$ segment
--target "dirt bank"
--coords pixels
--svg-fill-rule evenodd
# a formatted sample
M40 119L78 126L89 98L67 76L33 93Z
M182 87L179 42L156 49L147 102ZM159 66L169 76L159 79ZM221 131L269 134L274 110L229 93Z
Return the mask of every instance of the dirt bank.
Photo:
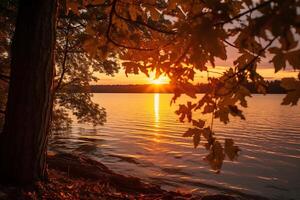
M39 182L32 186L25 188L21 188L9 186L0 186L0 200L5 199L16 199L20 200L35 199L47 199L52 200L68 199L72 200L83 199L98 199L113 200L117 199L142 200L179 200L183 199L192 200L236 200L232 197L223 195L211 195L203 197L175 192L165 191L158 186L146 183L140 179L115 173L111 170L101 163L78 155L59 153L61 154L53 154L48 156L48 181L44 182Z

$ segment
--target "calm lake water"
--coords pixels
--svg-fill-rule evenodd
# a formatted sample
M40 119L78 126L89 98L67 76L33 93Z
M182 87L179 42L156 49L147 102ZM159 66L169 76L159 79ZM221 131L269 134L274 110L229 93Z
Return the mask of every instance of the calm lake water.
M300 106L292 107L279 105L284 95L254 95L249 100L249 108L245 109L246 121L232 118L230 123L225 125L215 120L213 129L220 138L233 138L242 150L237 161L226 161L220 174L216 174L211 171L207 163L201 159L208 153L201 147L194 150L191 138L181 138L182 133L189 127L188 123L183 124L178 121L178 116L173 113L177 109L177 105L170 105L171 94L95 94L94 100L107 109L107 123L103 126L95 127L74 122L71 133L56 136L50 147L60 151L76 152L87 155L102 162L115 171L120 173L143 178L150 182L161 185L165 189L188 191L199 193L222 193L233 194L248 198L254 195L280 200L289 199L300 199ZM184 102L188 99L183 97L177 103Z

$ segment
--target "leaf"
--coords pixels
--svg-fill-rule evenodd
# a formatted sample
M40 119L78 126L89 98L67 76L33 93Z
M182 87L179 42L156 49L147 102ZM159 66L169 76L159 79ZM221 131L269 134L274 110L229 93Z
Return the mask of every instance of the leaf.
M191 137L195 134L198 133L200 133L200 129L196 128L189 128L183 135L183 137Z
M273 58L271 62L275 63L274 64L275 69L275 73L276 73L282 69L286 68L285 67L285 58L283 53L278 53L280 54L276 54Z
M202 133L204 137L208 142L212 136L213 133L212 132L210 128L204 128L203 131L203 133Z
M285 31L284 37L281 37L279 40L282 46L282 50L283 49L286 51L294 48L297 47L298 43L298 41L296 41L293 35L293 34L290 29L289 29Z
M286 58L291 65L292 65L294 69L300 69L300 50L295 50L297 51L292 51L286 54Z
M204 19L192 30L194 30L193 37L193 45L194 51L198 49L199 45L209 53L210 55L211 56L207 55L207 59L208 57L213 65L214 65L213 57L217 57L223 60L227 59L226 49L224 44L223 41L227 36L224 30L220 28L214 28L213 23L210 19L206 18L202 18ZM198 59L201 59L201 57L197 51L198 57ZM204 50L200 50L199 52L203 51Z
M287 90L292 90L296 89L298 84L295 78L283 78L282 81L281 86L285 88Z
M220 110L215 111L215 118L220 118L220 121L224 123L225 124L227 124L229 121L229 111L228 107L223 107L219 109Z
M230 111L231 115L235 116L239 116L241 119L245 120L245 119L244 115L243 115L241 110L235 105L230 105L228 106Z
M127 77L129 73L139 74L139 72L140 70L147 75L148 72L147 69L144 69L146 68L138 63L134 62L123 62L122 65L125 66L125 73Z
M226 155L227 155L230 160L234 160L236 157L237 159L238 153L240 151L238 147L234 145L234 141L231 139L225 139L225 143L224 147Z
M198 132L194 134L193 138L194 148L197 148L198 144L199 146L200 140L200 136L201 136L199 132Z
M213 144L212 149L210 151L209 156L208 154L205 158L206 161L208 161L212 169L219 173L221 168L222 167L225 156L223 148L220 142L216 141Z
M201 113L205 114L214 112L215 107L212 105L207 104L204 108L204 111Z
M282 81L281 85L285 90L286 88L287 94L284 98L281 104L284 105L297 105L298 102L300 97L300 81L298 81L294 78L283 78Z
M97 40L93 38L89 38L85 40L82 46L82 47L91 57L95 57L95 56L97 53L98 48L97 45Z
M176 111L174 112L178 115L180 115L180 119L179 117L180 122L184 122L184 119L187 118L190 123L192 119L192 109L197 105L195 104L190 103L192 102L187 102L187 106L182 104L179 105L179 109Z
M198 121L194 120L192 120L193 126L197 126L199 128L203 128L205 124L205 121L200 119Z

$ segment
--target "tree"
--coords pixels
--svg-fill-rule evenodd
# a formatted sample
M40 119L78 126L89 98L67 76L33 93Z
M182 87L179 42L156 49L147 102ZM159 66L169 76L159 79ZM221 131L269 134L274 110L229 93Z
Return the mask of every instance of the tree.
M231 160L236 159L239 150L231 138L226 138L223 142L219 141L213 131L213 119L218 119L226 124L229 120L230 115L245 119L240 107L247 107L246 97L250 97L251 93L246 87L250 81L255 84L258 91L265 94L265 80L256 70L262 57L266 59L272 56L271 62L274 66L276 72L290 67L296 71L300 71L300 52L297 37L299 40L299 14L300 0L289 0L285 1L275 0L247 1L181 1L168 1L168 8L161 13L165 15L172 9L176 22L176 33L171 43L159 49L156 54L152 52L144 56L143 60L151 69L155 69L158 75L163 74L168 76L175 87L174 102L182 93L196 99L194 80L195 74L201 71L205 71L209 74L207 80L210 90L194 102L189 102L185 105L180 105L177 113L182 121L186 120L192 124L192 128L183 134L184 137L192 137L195 149L203 139L202 143L209 152L206 159L214 170L219 171L226 156ZM300 97L300 81L295 78L283 78L282 85L288 93L281 104L285 105L296 105ZM216 59L226 60L228 48L238 49L238 56L225 73L219 74L213 70ZM194 112L211 115L211 121L206 121L202 119L196 120L192 117ZM138 65L139 61L132 61L128 66L134 66L133 62ZM215 72L220 76L210 76ZM177 13L181 13L182 17Z
M64 10L67 18L60 23L66 28L65 37L57 41L58 46L57 51L63 51L58 60L61 64L60 75L55 79L56 83L53 88L58 88L68 83L83 86L88 82L77 81L76 77L91 77L91 71L86 70L84 74L77 73L80 62L100 62L104 65L115 63L120 63L125 69L125 73L137 73L141 72L148 75L150 71L155 71L157 77L164 75L168 76L175 89L174 102L182 93L194 98L197 102L189 102L185 105L180 105L177 112L181 121L188 120L193 126L182 136L187 137L193 137L194 147L199 146L201 139L209 154L206 158L216 172L220 169L226 156L232 160L236 158L239 149L230 138L226 138L224 142L218 140L213 130L213 120L217 118L225 123L229 123L229 115L238 116L244 119L243 111L237 106L247 107L246 97L251 95L245 85L252 81L260 92L265 93L265 83L262 76L257 73L257 67L261 57L265 57L268 51L273 57L272 61L276 72L285 68L287 61L295 70L299 70L299 48L295 39L299 33L299 15L296 11L299 7L299 0L285 0L235 1L171 0L167 1L161 0L130 1L122 0L87 0L83 1L67 0L60 10ZM38 41L30 35L26 35L22 41L19 30L26 24L19 21L30 22L37 26L30 26L32 33L43 35L44 31L36 31L49 29L48 33L55 33L55 28L37 23L46 18L55 20L55 9L50 6L53 12L47 16L33 18L33 13L41 14L37 8L43 5L54 5L52 1L46 1L30 7L35 12L29 13L24 12L25 3L20 3L12 53L10 89L4 130L1 135L0 164L0 175L8 180L13 180L21 183L30 182L43 177L45 164L44 160L46 151L45 144L50 117L52 101L47 101L51 96L50 86L52 81L51 62L41 63L40 56L30 57L35 51L46 57L50 61L55 50L51 45L46 52L39 51ZM200 71L206 71L210 74L214 73L213 68L216 59L226 60L228 47L239 49L239 56L225 73L213 77L208 75L208 83L210 88L201 99L196 99L195 74ZM287 89L288 93L282 104L296 104L300 96L299 81L294 78L283 79L283 86ZM63 93L58 93L59 103L68 107L76 106L81 107L81 102L73 104ZM193 112L200 112L211 115L211 121L197 120L193 119ZM47 71L46 87L37 87L39 98L30 93L34 85L41 86L46 83L40 81ZM26 51L28 59L19 59L17 53L26 47L20 44L27 45L32 51ZM40 64L26 70L20 67L25 63L31 61ZM34 106L38 108L38 112L31 111L27 113L29 117L23 122L21 117L24 111L30 110ZM54 38L39 40L41 44L53 45ZM20 86L23 80L21 75L28 76L29 81ZM14 107L18 101L24 104L17 111ZM74 60L66 62L68 55L72 51ZM26 165L19 165L27 158L32 162ZM12 161L9 152L19 152L19 154L14 153ZM70 30L79 37L69 36ZM17 164L23 168L17 172L16 168ZM92 116L82 113L77 116ZM34 75L39 78L35 80L31 79ZM36 101L40 106L32 105ZM28 144L35 144L29 148ZM22 147L26 149L21 153ZM9 143L15 144L9 147Z
M76 116L82 122L92 123L94 125L102 125L105 121L106 114L105 109L100 107L91 101L92 94L91 94L85 89L89 87L90 81L95 81L99 79L94 74L95 72L104 73L108 75L114 75L118 70L117 64L112 55L107 60L98 60L90 58L82 49L82 47L84 40L84 31L82 31L82 26L77 22L84 23L84 17L75 16L71 14L66 16L65 12L60 12L58 16L58 25L56 43L55 58L56 74L54 78L55 90L51 129L54 133L67 130L72 121L67 110L72 111L72 114ZM0 56L1 62L1 81L1 91L0 93L1 107L0 123L4 122L5 111L8 85L9 81L9 67L10 53L9 49L10 43L14 29L17 3L8 1L6 4L1 5L1 28L0 30L2 35L1 40L1 52ZM66 88L71 85L80 90L85 91L85 93L76 93L69 94L65 93ZM91 10L87 10L87 14Z
M69 19L59 21L63 24L67 21L68 25L66 38L60 37L57 43L57 53L61 50L60 45L65 45L63 54L58 54L58 59L60 75L54 80L53 65L54 56L55 33L57 2L51 2L37 3L34 1L19 2L18 9L18 16L12 46L12 51L10 73L10 77L2 74L1 78L5 77L6 83L9 79L9 91L8 102L6 108L6 112L2 112L5 116L5 124L0 140L1 144L0 153L0 176L2 182L18 184L27 184L45 178L45 167L47 137L51 115L52 104L54 99L54 92L56 92L56 102L67 108L76 109L75 113L82 121L91 121L95 124L99 124L103 123L103 109L98 110L98 106L90 101L90 94L72 94L71 98L63 93L58 92L65 86L69 84L76 85L80 87L87 86L90 79L95 79L89 69L84 66L79 66L84 62L89 62L93 64L94 71L104 71L111 75L117 69L115 65L116 61L109 58L114 56L114 50L105 51L105 47L101 52L102 60L96 60L98 55L92 51L88 51L90 59L81 49L86 49L91 50L91 45L80 37L87 37L84 31L90 29L86 24L74 31L69 29L74 29L71 20L73 20L72 16L68 15ZM90 13L88 12L83 14L83 19L74 17L76 21L75 26L80 25L82 20L86 23L86 18ZM96 7L106 7L106 4L96 5L88 4L94 12ZM109 14L107 26L109 31L112 24L112 16ZM60 109L58 113L65 119L67 119L64 110ZM78 56L74 55L68 60L68 53L77 53ZM110 39L115 46L119 46L117 42ZM28 116L25 121L23 117L24 112ZM9 42L9 37L6 35L6 42ZM9 54L3 57L9 58ZM103 67L94 68L100 65ZM78 41L74 40L74 35ZM68 62L72 63L68 67ZM52 84L53 79L56 83ZM50 5L49 9L45 7ZM25 35L21 35L24 31ZM45 23L48 21L52 23ZM6 47L5 51L8 52Z
M46 153L44 150L47 143L47 135L51 114L53 96L52 90L54 58L57 0L51 0L39 1L31 0L21 1L18 10L18 14L15 33L13 39L12 45L10 85L7 109L4 128L0 140L0 171L1 181L23 184L31 182L44 177L46 167L45 163L46 159Z

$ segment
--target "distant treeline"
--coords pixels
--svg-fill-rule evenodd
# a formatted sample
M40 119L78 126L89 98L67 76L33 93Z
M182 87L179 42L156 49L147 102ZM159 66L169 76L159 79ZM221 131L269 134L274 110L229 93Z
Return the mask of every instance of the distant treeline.
M80 92L101 93L173 93L174 89L171 85L166 84L162 85L155 85L146 84L142 85L92 85L88 87L85 88L73 86L68 88L67 91L70 92ZM274 94L282 94L286 93L284 89L280 86L281 81L276 80L274 81L267 81L267 93ZM209 91L208 85L206 84L198 84L198 93L203 93L207 91ZM256 86L252 83L251 83L247 85L247 87L251 93L257 93Z

